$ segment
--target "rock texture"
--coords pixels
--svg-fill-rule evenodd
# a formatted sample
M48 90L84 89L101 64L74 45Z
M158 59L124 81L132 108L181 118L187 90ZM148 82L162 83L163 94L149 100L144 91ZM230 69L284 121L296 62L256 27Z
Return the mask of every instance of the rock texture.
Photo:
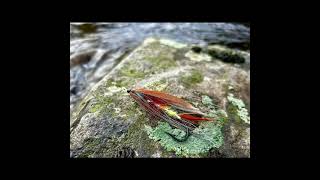
M246 108L249 116L250 112L250 53L215 45L214 47L195 47L187 44L183 44L166 39L148 38L130 54L123 59L114 69L92 88L90 92L71 113L70 122L70 156L75 158L82 157L148 157L152 158L165 157L250 157L250 123L241 120L235 105L228 101L230 94L243 103L241 107ZM154 119L150 119L128 94L125 90L137 87L143 87L154 90L160 90L182 98L191 103L202 111L216 118L221 132L222 143L198 154L189 156L184 153L178 153L175 147L167 149L163 140L151 137L153 131L162 126L168 128ZM217 55L223 51L223 55ZM232 57L228 58L229 53Z

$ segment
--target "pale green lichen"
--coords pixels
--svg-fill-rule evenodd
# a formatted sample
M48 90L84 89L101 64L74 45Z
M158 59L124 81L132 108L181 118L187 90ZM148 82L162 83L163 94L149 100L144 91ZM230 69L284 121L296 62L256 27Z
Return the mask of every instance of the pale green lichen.
M213 106L214 105L212 100L209 96L203 95L202 98L202 103L205 105L209 106Z
M210 149L215 148L219 148L223 143L223 137L221 129L222 127L213 122L206 122L202 123L199 127L194 130L192 135L190 135L186 141L180 142L177 141L169 135L167 133L174 135L177 139L181 139L185 134L185 132L181 130L173 128L166 122L159 122L157 127L153 128L149 126L145 125L145 130L151 139L158 142L168 151L174 151L178 156L191 157L198 157L202 154L208 153Z
M166 70L169 68L176 67L177 65L176 61L174 58L174 53L176 50L162 44L158 41L149 41L148 45L144 51L145 55L144 59L142 60L148 62L148 66L151 65L151 68L149 68L145 69L145 72L149 74L161 71Z
M177 66L177 65L174 59L170 57L166 56L161 56L161 55L157 57L150 57L146 59L146 60L150 62L156 67L153 68L158 69L166 69L168 68Z
M229 93L228 97L227 98L230 103L237 109L237 114L241 120L243 120L245 123L250 124L250 119L249 114L246 108L245 109L245 105L244 102L240 99L235 98L233 94Z
M224 110L219 108L219 107L215 105L213 101L209 96L205 95L203 95L202 98L202 102L206 107L210 109L209 114L208 112L208 117L212 117L213 118L222 125L224 124L227 119L227 114Z
M132 78L142 78L146 75L144 73L135 69L129 68L130 67L126 68L122 68L120 71L120 73L122 76L126 76Z

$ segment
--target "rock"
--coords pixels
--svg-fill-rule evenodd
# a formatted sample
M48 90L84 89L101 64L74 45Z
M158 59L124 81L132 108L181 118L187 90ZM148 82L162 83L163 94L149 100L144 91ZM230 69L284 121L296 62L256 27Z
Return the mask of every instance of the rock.
M193 61L212 61L212 59L208 54L204 53L197 53L191 50L192 51L188 51L185 55L185 57L186 57Z
M195 46L191 48L192 51L196 53L200 53L202 49L200 48L202 47Z
M82 31L84 33L93 33L97 31L97 25L92 23L82 23L84 24L79 24L78 27L78 29Z
M220 59L225 62L232 63L243 63L245 62L245 58L240 54L235 51L225 47L217 45L213 45L208 47L208 54L212 56L214 58Z
M190 45L179 43L166 39L147 38L137 49L127 56L100 81L90 91L71 113L70 126L70 156L75 158L84 157L132 157L136 158L145 157L250 157L250 125L242 121L238 122L229 116L227 97L230 92L236 97L243 100L244 104L250 107L250 79L249 70L227 63L206 58L207 54L202 51L190 59L189 54L194 53ZM163 91L181 98L191 103L205 113L216 118L214 124L207 125L204 123L200 125L204 131L208 130L208 134L212 133L214 137L207 136L208 140L215 138L217 139L208 144L192 139L183 146L172 141L169 136L158 136L159 128L163 127L169 129L165 124L149 117L127 93L127 89L135 88L144 87L149 89ZM169 131L177 133L176 128ZM161 138L161 142L153 140ZM194 144L199 142L201 146Z
M70 68L74 67L74 66L87 63L91 60L93 56L96 52L97 51L91 50L86 52L85 52L75 55L71 56L70 59Z
M250 41L248 42L235 42L231 43L231 42L226 44L226 46L228 46L230 48L236 48L246 51L246 50L250 50Z

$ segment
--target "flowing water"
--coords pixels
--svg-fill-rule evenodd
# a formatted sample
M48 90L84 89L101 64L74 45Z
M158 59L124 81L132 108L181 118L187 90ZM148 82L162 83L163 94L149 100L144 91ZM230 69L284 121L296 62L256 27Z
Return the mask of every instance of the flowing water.
M70 23L70 111L76 103L83 98L91 87L100 80L118 63L120 59L131 51L141 43L146 37L160 37L173 39L180 42L204 46L210 44L223 44L235 48L240 48L248 51L250 47L250 27L248 24L232 23Z

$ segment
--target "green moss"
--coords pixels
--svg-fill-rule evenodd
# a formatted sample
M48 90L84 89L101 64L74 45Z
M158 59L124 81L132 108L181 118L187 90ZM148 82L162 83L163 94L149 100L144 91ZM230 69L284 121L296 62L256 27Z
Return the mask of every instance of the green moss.
M241 120L246 123L249 124L250 124L250 119L249 114L245 106L244 102L240 99L235 98L233 94L230 93L227 98L227 99L230 104L228 109L229 113L233 115L233 117L237 120Z
M210 149L215 148L219 148L223 143L223 137L220 126L217 126L217 124L212 122L206 122L202 123L199 127L194 130L192 135L190 135L186 141L182 142L178 142L166 133L170 133L174 135L178 138L185 135L185 132L178 129L174 129L166 122L159 122L158 126L154 128L146 125L145 130L148 134L151 139L158 142L168 151L174 151L178 156L187 157L199 157L209 152Z
M132 78L142 78L146 75L144 73L135 69L131 68L127 67L129 68L124 68L126 67L122 68L120 71L120 73L122 76L126 76Z
M99 138L87 138L89 139L85 139L84 142L83 146L85 147L83 152L80 153L78 157L81 158L87 158L91 156L96 152L99 151L100 147L99 146L101 143L101 139Z
M121 141L121 137L119 138L115 138L116 137L112 138L108 138L108 140L106 142L99 145L98 151L96 151L96 154L99 154L99 156L104 157L117 157L117 153L119 149L121 149L120 145L119 147L119 142Z
M124 110L126 117L132 117L136 116L138 112L137 109L139 107L133 106L135 108L130 108L124 109Z
M146 60L150 62L151 62L154 67L154 68L159 69L166 69L177 66L177 65L174 59L170 57L164 56L160 56L156 57L148 57Z
M114 111L109 109L108 108L111 103L115 102L116 98L115 96L104 96L101 94L97 92L93 95L95 97L90 106L88 110L89 112L93 113L97 112L100 115L102 115L108 112L114 113Z
M105 87L109 87L113 85L114 85L115 82L114 79L108 79L105 84Z
M134 105L129 105L125 103L127 106L123 107L123 104L121 102L116 105L114 103L120 100L114 97L114 99L104 98L97 95L95 106L99 106L98 111L98 116L104 116L107 114L109 118L113 119L112 117L119 117L119 113L124 112L127 118L121 118L121 120L132 120L133 118L134 123L130 125L129 129L125 132L123 132L122 136L118 137L117 136L98 138L100 139L93 139L87 140L84 144L84 150L79 157L118 157L120 152L122 152L127 149L133 150L138 148L144 146L152 152L152 146L147 146L148 142L146 141L151 141L147 136L145 132L141 130L145 122L146 124L145 116L141 116L138 108ZM117 108L121 109L120 112L115 112L113 107L117 107ZM120 120L119 118L115 118L114 120Z
M139 105L136 103L132 101L132 100L131 98L127 104L126 102L126 105L122 108L121 113L122 111L124 115L125 113L125 117L128 117L124 119L127 119L134 118L140 114L139 109Z
M172 49L172 48L165 45L163 45L158 41L156 41L151 43L147 46L146 51L154 52L144 59L152 64L152 70L149 72L153 72L161 70L165 70L169 68L175 67L178 65L173 57L173 53L175 52L175 49Z
M129 148L135 150L143 149L143 153L145 153L139 156L142 156L149 157L156 152L156 146L154 142L150 139L149 138L146 132L142 130L144 128L144 124L147 124L148 118L144 115L139 115L132 125L131 124L124 138L121 139L118 143L114 144L111 146L109 146L109 148L114 150L108 150L111 152L115 150L113 149L118 149ZM137 115L137 109L134 114Z
M119 87L127 87L131 84L133 83L132 80L127 79L124 79L116 81L116 86Z
M225 62L230 63L243 63L245 62L245 58L239 54L234 51L229 50L219 51L221 50L210 49L209 51L208 49L208 54L215 58L220 59Z
M144 128L144 124L149 124L148 119L143 112L142 115L136 103L132 105L126 105L122 110L125 114L127 118L131 120L129 128L126 133L121 136L117 138L115 137L109 140L104 144L100 148L100 154L103 154L103 157L118 157L120 151L124 151L125 149L129 149L138 152L139 150L143 150L142 154L139 154L139 157L149 157L156 152L156 146L154 142L149 138L146 132L142 130ZM113 111L109 109L111 108L106 108L106 110ZM109 116L111 112L108 112Z
M101 86L95 90L93 94L91 95L94 97L89 107L88 111L92 113L96 113L97 117L106 116L110 117L111 118L125 120L129 120L133 118L124 118L127 117L134 117L134 116L136 112L131 112L138 108L133 109L134 107L134 102L127 93L126 90L127 87L118 87L113 84L120 85L116 82L118 81L108 80L110 81L106 82L104 86Z
M101 110L101 104L94 104L94 106L93 104L89 110L89 112L93 113L99 110L100 108Z
M108 79L106 83L105 84L106 87L116 86L117 87L128 87L133 82L132 79L128 78L121 78L123 79L116 80L112 79Z
M185 87L189 88L198 83L201 83L202 82L204 77L200 71L196 70L192 70L190 75L180 77L180 81Z
M248 42L236 42L224 44L228 47L231 48L235 48L240 49L245 51L250 50L250 41Z
M96 147L96 146L100 144L101 140L102 139L96 138L89 138L85 140L84 145L88 148Z

